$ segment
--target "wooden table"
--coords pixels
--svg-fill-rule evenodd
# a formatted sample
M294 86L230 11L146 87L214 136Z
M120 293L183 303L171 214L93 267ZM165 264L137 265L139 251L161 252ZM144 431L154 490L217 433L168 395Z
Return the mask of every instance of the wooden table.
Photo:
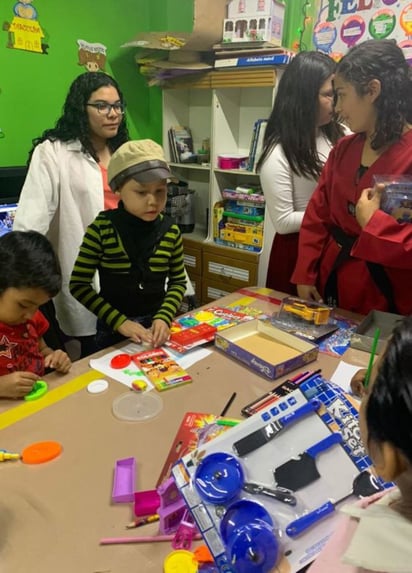
M137 461L137 490L153 489L183 415L188 411L219 413L234 390L238 395L226 415L240 418L240 408L275 385L214 349L212 354L189 369L194 383L160 394L164 408L156 418L143 422L125 422L114 418L111 409L115 397L130 390L113 380L104 394L92 395L84 388L2 430L0 448L19 452L30 443L43 440L57 440L65 449L59 458L47 464L32 466L17 462L5 462L1 466L0 535L0 573L74 573L129 573L133 572L160 573L165 556L171 551L170 543L99 546L99 538L140 534L148 535L157 533L157 523L126 532L125 526L133 517L131 504L111 504L111 494L115 461L132 455ZM63 376L52 374L47 377L50 390L89 370L87 358L74 363L70 374ZM320 368L327 379L338 365L338 358L322 354L311 367ZM367 366L368 354L348 349L344 360L363 366ZM258 299L252 305L269 314L277 307L270 301ZM217 302L221 307L242 297L233 292ZM16 401L2 400L0 414L16 406Z

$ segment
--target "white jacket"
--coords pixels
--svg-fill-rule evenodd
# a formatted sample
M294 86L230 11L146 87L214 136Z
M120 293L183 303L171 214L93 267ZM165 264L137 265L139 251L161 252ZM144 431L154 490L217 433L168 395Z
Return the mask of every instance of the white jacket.
M63 280L62 290L55 299L56 313L60 326L65 333L71 336L79 336L94 335L96 328L96 317L70 295L68 286L73 266L86 228L94 219L97 214L104 209L104 198L102 174L98 165L94 159L81 151L81 144L78 140L67 142L45 140L35 148L25 182L20 197L13 228L15 230L35 230L47 236L56 250L61 264Z

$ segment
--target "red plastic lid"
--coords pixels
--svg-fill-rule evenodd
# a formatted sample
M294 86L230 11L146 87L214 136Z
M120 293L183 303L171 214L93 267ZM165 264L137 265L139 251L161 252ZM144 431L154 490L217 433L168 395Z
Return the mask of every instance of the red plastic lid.
M60 443L52 441L45 441L31 444L24 449L21 456L23 462L27 464L38 464L46 462L51 460L55 458L60 454L62 450L62 446Z
M125 353L121 353L121 354L116 355L112 358L110 362L110 366L115 369L120 369L125 368L130 365L132 359L130 355Z

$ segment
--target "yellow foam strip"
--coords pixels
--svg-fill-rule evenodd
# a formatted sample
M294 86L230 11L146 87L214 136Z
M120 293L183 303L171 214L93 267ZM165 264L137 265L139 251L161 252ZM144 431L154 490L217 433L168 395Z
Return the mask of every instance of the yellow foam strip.
M228 308L232 308L238 306L248 306L255 302L256 300L255 298L251 297L243 297L227 305Z
M7 427L47 407L84 388L94 380L102 378L102 374L93 370L91 370L86 373L81 375L66 383L48 392L42 397L37 400L24 402L20 405L5 412L0 415L0 429Z

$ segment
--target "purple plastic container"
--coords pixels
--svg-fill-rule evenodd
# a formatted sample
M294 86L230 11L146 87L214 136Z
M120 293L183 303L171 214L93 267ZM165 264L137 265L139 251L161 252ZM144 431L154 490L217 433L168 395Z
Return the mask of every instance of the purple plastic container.
M134 501L134 496L136 472L136 461L134 457L117 460L116 465L115 464L114 477L112 495L112 501L116 503L125 503Z

